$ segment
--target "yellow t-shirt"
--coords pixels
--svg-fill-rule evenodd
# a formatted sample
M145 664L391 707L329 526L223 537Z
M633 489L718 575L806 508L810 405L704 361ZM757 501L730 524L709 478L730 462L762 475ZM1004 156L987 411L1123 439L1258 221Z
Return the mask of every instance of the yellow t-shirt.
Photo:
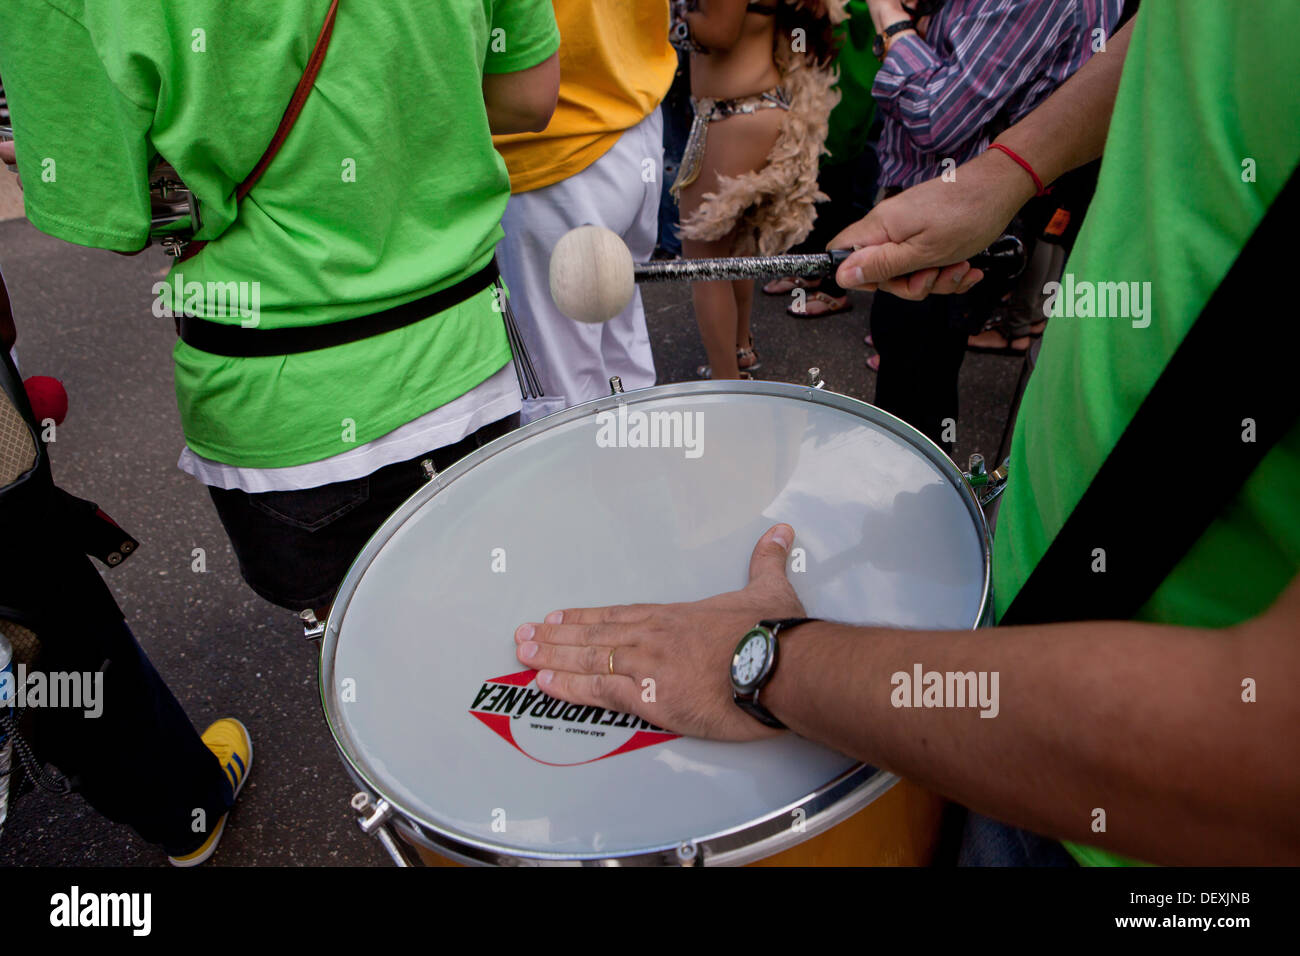
M672 83L677 64L676 52L668 43L669 0L640 0L636 3L606 0L553 0L562 39L560 49L561 82L556 112L544 132L494 136L494 143L506 161L513 193L538 189L570 177L591 165L612 147L621 133L642 121L660 103Z

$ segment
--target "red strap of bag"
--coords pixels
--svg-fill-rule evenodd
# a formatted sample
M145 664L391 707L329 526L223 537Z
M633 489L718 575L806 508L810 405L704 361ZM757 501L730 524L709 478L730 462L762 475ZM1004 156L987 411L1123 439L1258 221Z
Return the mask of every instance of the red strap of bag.
M312 53L285 112L270 143L254 168L237 188L235 194L237 206L249 193L281 149L304 106L322 67L333 31L339 0L332 0L330 7ZM177 261L184 261L195 255L207 244L207 240L192 240Z

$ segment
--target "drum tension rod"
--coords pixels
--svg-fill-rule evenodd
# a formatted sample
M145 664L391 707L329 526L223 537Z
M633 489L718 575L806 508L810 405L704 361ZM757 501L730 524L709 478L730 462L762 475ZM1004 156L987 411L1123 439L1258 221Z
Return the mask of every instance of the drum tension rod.
M372 801L370 794L360 790L352 798L351 805L358 815L358 824L363 833L377 838L397 867L410 867L414 864L398 844L387 822L393 816L393 807L385 800Z
M963 475L975 495L981 508L988 507L1005 489L1009 467L1009 459L992 472L988 472L984 457L979 454L971 454L969 461L969 470Z
M324 637L327 624L318 619L313 609L304 609L299 614L300 619L303 623L303 630L304 638L308 640L317 641Z

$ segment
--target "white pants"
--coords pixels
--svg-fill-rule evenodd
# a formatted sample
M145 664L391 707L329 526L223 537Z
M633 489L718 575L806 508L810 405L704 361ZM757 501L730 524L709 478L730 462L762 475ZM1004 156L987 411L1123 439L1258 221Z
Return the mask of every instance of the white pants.
M496 253L510 296L511 305L546 395L541 399L524 401L521 416L524 423L580 403L610 394L609 377L619 375L626 390L654 385L656 376L639 288L625 311L607 322L595 325L572 320L558 311L549 293L549 262L552 249L567 231L581 225L595 223L622 236L636 262L647 261L653 253L658 233L658 214L663 170L662 117L656 108L638 125L624 132L615 145L595 163L569 178L543 188L511 196L502 220L505 236Z

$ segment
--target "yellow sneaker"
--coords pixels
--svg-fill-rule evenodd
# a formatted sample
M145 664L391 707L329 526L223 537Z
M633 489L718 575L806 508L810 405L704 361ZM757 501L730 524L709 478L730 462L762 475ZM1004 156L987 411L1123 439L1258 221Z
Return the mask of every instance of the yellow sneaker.
M210 725L200 737L215 755L231 783L236 799L248 776L252 763L253 751L251 737L242 723L235 718L222 718ZM195 852L179 857L169 857L170 864L179 867L191 867L202 863L213 855L223 832L228 813L222 815L207 840Z

